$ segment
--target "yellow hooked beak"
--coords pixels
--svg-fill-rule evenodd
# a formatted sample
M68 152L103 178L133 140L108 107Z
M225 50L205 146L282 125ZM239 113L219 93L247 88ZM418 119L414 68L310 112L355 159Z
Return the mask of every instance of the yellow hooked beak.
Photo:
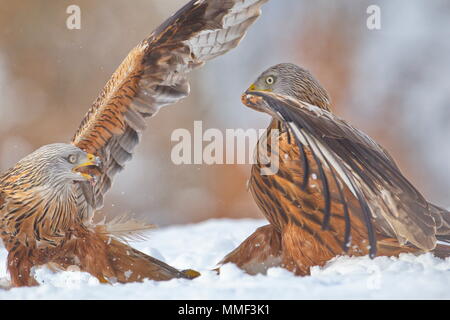
M91 166L95 166L97 167L101 165L101 162L100 158L88 153L86 157L85 161L73 168L73 171L78 173L82 175L86 180L90 180L94 178L93 176L86 172L80 171L78 170Z
M257 88L255 84L253 84L255 83L251 84L247 90L246 91L246 92L255 91L264 91L269 92L273 90L269 89L261 89Z

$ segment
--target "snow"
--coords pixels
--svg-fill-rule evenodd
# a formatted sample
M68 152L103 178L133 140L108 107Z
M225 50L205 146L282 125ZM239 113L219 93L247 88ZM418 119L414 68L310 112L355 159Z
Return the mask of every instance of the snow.
M309 277L297 277L284 269L270 268L267 275L248 276L232 264L223 266L220 275L210 271L223 256L233 249L258 227L267 223L263 220L244 219L240 220L219 219L206 221L202 223L161 228L151 232L148 239L144 241L132 243L133 246L180 269L192 268L202 272L202 276L192 281L175 279L167 282L157 282L148 280L143 283L104 285L88 274L75 271L53 272L46 268L35 269L37 280L42 283L39 287L4 290L0 289L0 299L348 299L450 299L450 259L442 260L428 254L417 256L405 254L397 258L379 257L372 260L367 257L338 257L322 268L314 267ZM0 249L0 277L6 277L6 250Z

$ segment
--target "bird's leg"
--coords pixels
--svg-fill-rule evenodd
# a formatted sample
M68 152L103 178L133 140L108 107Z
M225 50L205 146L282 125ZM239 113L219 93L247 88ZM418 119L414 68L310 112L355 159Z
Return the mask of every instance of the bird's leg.
M7 265L11 278L11 287L31 286L35 286L39 285L31 273L31 270L34 265L30 258L29 249L17 244L9 251L7 261Z
M74 263L79 267L80 271L85 271L96 277L102 283L109 283L115 281L122 283L141 281L145 279L150 279L160 281L176 278L192 279L197 277L201 274L193 270L186 270L180 271L165 263L143 253L137 250L105 233L98 233L83 228L82 230L74 233L74 236L69 243L65 247L64 256L50 261L60 268L64 268Z
M185 270L181 271L163 262L133 248L128 245L108 236L107 235L108 249L107 254L110 260L111 265L116 275L116 280L121 283L140 281L147 279L162 281L169 280L175 278L194 279L201 274L194 270Z
M245 271L250 274L266 273L267 269L276 266L281 266L282 257L281 234L270 224L259 228L235 249L226 256L219 264L222 265L226 263L233 263Z

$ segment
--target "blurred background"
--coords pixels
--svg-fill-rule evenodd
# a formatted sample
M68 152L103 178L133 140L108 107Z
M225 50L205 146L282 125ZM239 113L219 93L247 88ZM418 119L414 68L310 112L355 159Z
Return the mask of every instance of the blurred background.
M115 180L103 210L105 214L131 213L157 225L190 223L217 217L262 217L246 189L246 182L249 176L249 165L174 165L169 157L174 144L170 139L173 129L185 128L193 132L193 121L202 119L204 128L265 128L270 120L268 116L245 108L240 102L240 95L262 70L278 62L293 62L310 70L331 94L335 112L370 135L389 150L409 179L431 201L450 208L450 2L414 0L357 1L347 0L272 0L263 7L263 13L237 49L212 61L191 75L191 95L180 103L162 109L157 116L151 119L133 160ZM14 1L0 0L0 171L4 171L22 157L44 144L69 141L90 105L129 50L188 0L28 0ZM81 7L81 30L66 29L67 8L71 3ZM367 30L367 6L373 4L381 7L381 30Z

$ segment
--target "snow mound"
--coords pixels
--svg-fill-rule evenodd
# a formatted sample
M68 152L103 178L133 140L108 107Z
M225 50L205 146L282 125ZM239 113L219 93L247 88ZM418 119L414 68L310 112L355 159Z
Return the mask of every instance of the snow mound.
M136 248L181 269L192 268L202 272L202 276L192 281L176 279L165 282L146 281L142 283L103 285L87 273L72 271L54 273L45 267L36 270L36 277L42 285L34 288L0 289L0 299L401 299L450 299L450 259L442 260L428 253L417 257L406 253L398 258L380 257L372 260L367 257L338 257L322 268L314 267L309 277L297 277L282 268L271 268L266 275L249 276L231 264L223 266L220 276L211 271L220 260L258 227L267 223L262 220L227 220L211 220L197 224L167 227L151 232L148 240L132 244ZM6 250L0 249L0 277L6 277Z

